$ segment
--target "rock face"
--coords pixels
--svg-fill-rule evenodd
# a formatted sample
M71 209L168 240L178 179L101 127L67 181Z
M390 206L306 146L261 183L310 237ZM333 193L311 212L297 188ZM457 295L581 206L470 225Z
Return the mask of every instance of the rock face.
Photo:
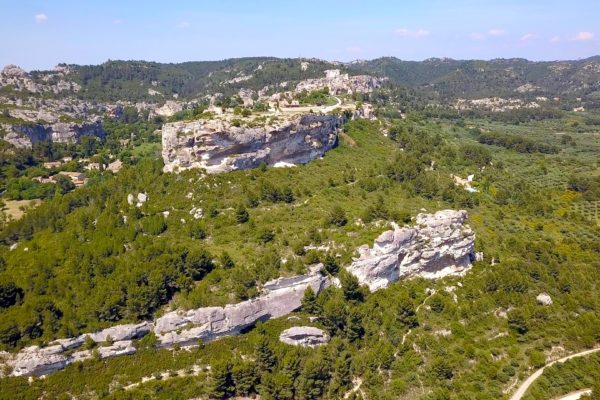
M78 84L65 78L69 73L68 68L57 67L54 71L48 73L42 78L36 79L18 66L10 64L4 67L0 72L0 87L10 86L14 91L27 91L33 93L51 92L56 94L65 91L79 92L80 88Z
M280 334L279 339L281 342L292 345L306 347L317 347L325 344L329 342L330 338L323 330L314 327L306 326L302 326L300 327L294 327L287 329Z
M166 172L175 172L192 168L204 168L209 174L256 167L262 163L272 165L278 162L284 162L293 164L304 163L321 156L337 144L337 130L343 122L342 117L331 115L305 115L271 126L249 128L232 126L229 122L217 120L203 120L191 122L178 122L164 125L162 131L163 158Z
M58 122L50 125L42 124L8 125L3 125L4 130L7 132L3 139L17 147L22 148L32 148L33 145L39 142L48 140L59 143L76 143L84 136L91 136L104 139L106 134L100 121L79 124Z
M391 283L408 276L421 276L427 278L436 278L454 274L463 274L475 258L474 249L475 234L465 222L467 218L466 211L443 210L433 214L419 214L416 219L416 227L400 227L395 225L393 230L386 231L377 238L372 249L365 245L358 249L360 256L348 267L348 271L355 275L361 283L367 284L372 291L387 287Z
M136 349L132 344L132 340L146 335L151 329L151 324L147 322L136 324L119 325L94 333L83 334L75 338L55 340L47 347L31 346L24 349L4 362L12 369L11 375L15 376L44 375L61 369L74 362L90 358L94 355L92 350L84 350L72 352L72 350L79 348L84 344L87 337L100 345L97 349L99 357L104 358L135 353ZM110 340L112 344L106 344Z
M324 78L309 79L299 82L295 91L297 92L318 90L328 88L331 94L358 93L370 93L375 89L380 87L386 79L366 75L350 76L347 74L341 74L339 70L326 70Z
M181 103L173 101L169 100L171 101L166 101L166 103L161 107L156 109L155 112L158 115L165 117L169 117L174 115L174 114L183 110L183 107Z
M289 278L282 278L266 283L263 287L263 294L259 297L235 304L222 307L208 307L184 312L178 311L170 312L155 321L154 332L159 341L159 347L170 347L174 345L196 345L199 339L206 341L237 334L258 322L283 316L299 308L305 290L310 287L317 293L328 285L328 280L317 269L308 274Z

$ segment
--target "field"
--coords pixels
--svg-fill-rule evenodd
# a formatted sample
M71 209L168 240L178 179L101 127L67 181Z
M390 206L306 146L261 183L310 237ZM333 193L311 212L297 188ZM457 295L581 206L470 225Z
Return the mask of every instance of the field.
M9 219L17 220L21 218L25 213L28 208L35 208L41 204L41 200L9 200L4 202L4 206L1 211L6 214Z

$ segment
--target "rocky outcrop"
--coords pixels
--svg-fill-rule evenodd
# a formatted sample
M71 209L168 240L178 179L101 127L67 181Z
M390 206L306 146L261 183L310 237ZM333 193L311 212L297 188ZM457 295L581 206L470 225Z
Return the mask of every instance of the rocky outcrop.
M8 86L13 90L18 91L25 91L33 93L51 92L57 94L65 91L78 92L80 89L80 85L65 78L69 73L68 68L58 67L53 71L48 71L37 78L15 65L10 64L4 67L0 72L0 88Z
M325 344L329 342L330 338L323 330L315 327L305 326L293 327L285 330L279 335L279 340L284 343L296 346L309 347L317 347Z
M337 144L337 130L343 122L342 117L331 115L305 115L291 118L292 119L258 127L233 126L232 123L222 120L202 120L191 122L177 122L164 125L162 131L162 153L166 172L175 172L193 168L202 168L211 173L216 173L256 167L263 162L270 165L280 162L293 164L304 163L321 156Z
M208 307L187 311L176 311L168 313L156 320L154 328L154 332L159 342L159 347L164 347L194 345L200 340L206 341L237 334L258 322L283 316L299 308L305 290L310 286L316 294L328 285L328 279L321 274L320 267L308 274L289 278L282 278L266 283L263 287L263 294L256 298L223 307Z
M394 229L384 232L376 239L372 249L367 245L361 246L358 250L360 256L348 267L348 271L357 277L360 283L367 284L371 292L386 287L391 283L405 277L414 276L420 276L426 278L436 278L448 275L464 273L475 258L474 247L475 235L469 226L465 224L467 217L466 211L443 210L432 214L418 214L415 227L400 227L394 224Z
M305 291L309 286L317 293L330 284L328 278L320 273L322 266L318 265L305 275L277 279L264 284L260 296L243 302L222 307L208 307L185 311L174 311L166 314L153 322L119 325L93 333L86 333L74 338L60 339L51 343L46 347L30 346L13 355L6 353L0 354L0 366L4 365L10 368L12 376L45 375L63 368L74 362L94 357L94 351L101 358L133 354L136 350L131 340L145 336L153 330L158 340L157 347L166 348L177 345L184 346L197 345L199 340L207 341L237 334L252 326L257 322L280 317L290 313L299 308ZM90 339L98 345L94 350L86 349L77 351Z
M74 362L92 358L95 350L87 349L73 352L85 343L87 337L100 346L95 349L100 358L106 358L120 355L133 354L136 350L132 343L132 339L145 336L151 329L151 324L147 322L137 324L118 325L98 332L83 334L75 338L56 340L46 347L32 346L25 348L15 355L8 358L4 363L12 370L11 375L15 376L44 375L61 369Z
M207 307L186 311L180 310L169 312L152 322L119 325L97 332L83 334L74 338L56 340L46 347L30 346L13 355L5 353L0 354L0 366L5 365L9 367L13 376L34 375L44 375L62 368L74 362L97 356L102 358L135 353L135 349L132 340L153 332L158 340L157 347L190 346L197 345L199 340L208 341L238 334L251 327L257 322L280 317L299 309L305 291L309 286L316 294L329 285L338 285L337 279L330 279L321 273L322 265L317 265L304 275L277 279L265 283L259 296L249 300L220 307ZM377 290L404 277L419 276L433 278L465 272L474 258L474 234L465 223L467 216L465 211L444 210L433 214L419 214L416 219L416 227L397 227L378 236L372 249L365 245L359 248L360 256L347 269L372 290ZM329 337L319 329L311 327L295 327L282 332L279 340L294 345L314 347L328 342ZM90 339L98 345L94 350L80 348Z
M322 78L304 80L298 83L295 90L297 92L318 90L327 88L331 94L371 93L374 89L381 87L386 78L377 78L372 76L366 75L349 76L349 74L341 74L339 70L328 70L324 72L326 76Z
M169 100L161 107L155 109L154 112L158 115L165 117L170 117L174 115L174 114L183 110L183 106L182 103L181 103L174 101Z
M7 132L3 138L6 141L20 148L30 148L38 142L47 140L59 143L77 143L84 136L93 136L103 140L106 134L99 120L94 122L87 122L79 124L75 123L66 123L60 122L48 125L34 123L30 124L10 125L3 125L2 128Z

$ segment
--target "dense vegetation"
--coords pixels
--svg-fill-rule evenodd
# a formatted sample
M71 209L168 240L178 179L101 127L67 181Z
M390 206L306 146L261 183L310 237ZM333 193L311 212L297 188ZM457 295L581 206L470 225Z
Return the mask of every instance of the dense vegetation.
M196 98L201 95L219 92L229 96L237 93L240 88L259 90L269 85L276 85L285 81L291 84L304 79L322 77L325 70L333 68L330 62L313 59L308 60L298 59L279 59L271 57L253 57L212 61L188 62L177 64L169 64L141 61L108 61L100 65L68 65L71 71L70 78L82 86L82 90L76 94L82 98L94 100L113 101L126 99L136 101L144 100L163 101L177 95L183 98ZM34 78L43 77L44 71L34 72ZM302 61L308 63L305 69L301 68ZM150 94L149 90L159 93ZM353 74L358 72L348 71Z
M600 231L569 207L595 192L595 183L584 178L597 173L598 138L561 123L506 126L478 119L460 123L427 119L413 113L405 120L385 120L386 139L377 123L358 121L348 124L338 147L319 160L291 169L264 168L205 177L193 170L174 176L160 172L162 165L149 152L114 176L101 173L84 188L48 199L45 204L3 229L0 270L0 339L7 350L110 325L117 321L134 321L151 317L166 303L187 308L238 301L255 295L259 283L280 275L300 273L310 264L322 260L342 281L342 289L330 289L315 297L308 294L298 315L305 324L310 316L319 316L317 324L333 336L331 344L317 350L300 349L281 344L276 339L281 330L300 322L284 319L270 321L239 337L217 341L190 351L153 350L151 337L139 341L137 355L103 361L90 360L29 384L21 378L0 379L0 397L20 398L57 397L66 392L81 396L91 392L114 398L162 398L259 394L266 399L339 398L356 384L355 398L496 399L531 367L543 364L560 346L570 351L592 346L599 341ZM409 280L370 295L343 271L358 245L371 242L391 219L403 224L423 208L433 211L447 207L468 209L477 235L477 249L486 255L467 276L436 281ZM521 153L476 143L471 126L508 135L528 134L532 141L561 148L559 154ZM469 193L453 184L449 174L474 174L478 193ZM139 208L126 203L128 193L148 192L149 201ZM555 300L549 309L535 303L535 296L544 290ZM127 137L131 124L115 124L109 136ZM123 387L162 372L166 375L124 391ZM327 244L335 250L330 253L304 249L306 245ZM543 132L568 130L572 142ZM190 210L201 207L204 216L196 221ZM9 244L19 242L16 250L8 251ZM426 288L437 289L434 295L427 294Z
M377 59L351 64L349 68L354 68L388 77L397 84L421 89L438 96L442 99L496 97L521 97L533 99L537 96L560 96L563 101L562 106L566 110L570 110L580 104L576 98L585 98L586 109L600 109L599 84L595 70L600 61L599 56L581 60L561 62L534 62L523 59L497 59L488 61L478 60L429 59L421 62L400 60L391 56ZM526 87L519 93L516 89L522 86Z

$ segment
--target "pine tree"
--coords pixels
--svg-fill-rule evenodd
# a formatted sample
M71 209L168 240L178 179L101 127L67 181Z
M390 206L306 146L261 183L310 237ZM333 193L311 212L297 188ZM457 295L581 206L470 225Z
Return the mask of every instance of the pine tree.
M276 364L276 359L269 345L268 339L264 335L260 339L256 349L256 356L257 368L261 371L272 371Z
M314 290L309 286L305 291L301 302L302 306L302 310L310 314L315 315L319 315L321 310L320 306L317 302L317 299Z
M217 399L224 399L230 396L234 393L234 386L231 374L231 365L226 362L218 362L212 366L212 374L209 392L210 398Z

